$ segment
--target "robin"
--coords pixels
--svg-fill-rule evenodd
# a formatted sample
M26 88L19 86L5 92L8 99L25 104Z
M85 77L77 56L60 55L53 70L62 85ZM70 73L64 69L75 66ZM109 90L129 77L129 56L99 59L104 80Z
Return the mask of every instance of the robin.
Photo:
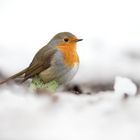
M52 80L56 80L59 84L64 84L72 79L76 73L78 69L79 65L79 58L76 49L76 45L78 41L82 41L84 39L79 39L74 35L72 33L66 32L63 32L56 34L49 43L39 50L34 57L30 65L26 68L20 72L12 76L1 82L0 83L1 84L2 84L8 81L19 77L22 75L23 75L22 83L23 82L27 80L27 79L32 78L37 75L38 75L41 80L43 80L44 83L46 83Z

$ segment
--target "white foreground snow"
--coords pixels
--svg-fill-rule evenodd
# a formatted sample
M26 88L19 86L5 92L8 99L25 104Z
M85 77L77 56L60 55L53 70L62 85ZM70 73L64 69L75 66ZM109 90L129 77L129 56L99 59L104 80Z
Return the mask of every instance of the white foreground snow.
M57 93L50 95L39 96L29 92L30 93L25 92L22 88L16 86L15 88L10 90L6 89L1 90L0 97L0 139L3 140L67 140L113 140L139 140L140 138L140 96L132 96L126 99L122 97L124 96L118 98L116 91L101 92L101 93L89 95L76 95L68 93ZM131 80L128 83L128 88L131 87ZM131 91L134 92L132 87Z

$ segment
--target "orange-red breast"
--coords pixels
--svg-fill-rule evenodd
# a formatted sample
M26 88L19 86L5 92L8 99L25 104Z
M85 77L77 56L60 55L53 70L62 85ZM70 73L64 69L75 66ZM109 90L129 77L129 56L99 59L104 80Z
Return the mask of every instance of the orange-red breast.
M12 79L18 78L20 76L24 74L23 81L22 79L23 82L28 79L34 77L35 75L39 75L40 78L46 83L52 80L56 80L59 84L63 84L71 80L76 73L78 69L79 65L79 58L76 49L76 44L78 41L82 41L82 39L78 39L76 36L71 33L67 32L63 32L56 34L49 43L39 50L34 57L30 65L26 68L20 72L16 74L1 82L0 83L1 84L2 84Z

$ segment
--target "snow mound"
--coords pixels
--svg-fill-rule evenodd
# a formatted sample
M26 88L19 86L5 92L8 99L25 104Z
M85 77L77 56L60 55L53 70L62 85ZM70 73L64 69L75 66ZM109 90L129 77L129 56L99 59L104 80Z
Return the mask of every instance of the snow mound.
M137 91L137 87L130 79L122 77L116 77L115 82L114 88L115 92L116 93L120 95L122 95L126 94L132 96L136 95Z

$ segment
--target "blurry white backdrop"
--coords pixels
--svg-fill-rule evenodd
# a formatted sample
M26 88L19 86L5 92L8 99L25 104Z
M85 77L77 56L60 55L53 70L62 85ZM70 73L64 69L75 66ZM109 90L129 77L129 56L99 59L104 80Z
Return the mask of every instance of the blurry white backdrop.
M23 0L12 0L14 1L6 0L0 0L0 5L0 69L4 71L10 75L20 70L28 65L31 61L35 53L53 37L56 33L64 31L68 31L74 33L77 37L85 39L78 44L78 51L80 56L81 64L80 70L75 79L79 81L84 82L91 80L96 81L113 80L115 75L122 75L130 77L136 80L140 80L140 76L136 74L140 71L139 63L140 55L139 50L140 52L140 20L139 16L140 10L139 6L140 6L139 0L75 0L68 1L62 0L37 0ZM88 77L85 79L79 77L81 77Z

